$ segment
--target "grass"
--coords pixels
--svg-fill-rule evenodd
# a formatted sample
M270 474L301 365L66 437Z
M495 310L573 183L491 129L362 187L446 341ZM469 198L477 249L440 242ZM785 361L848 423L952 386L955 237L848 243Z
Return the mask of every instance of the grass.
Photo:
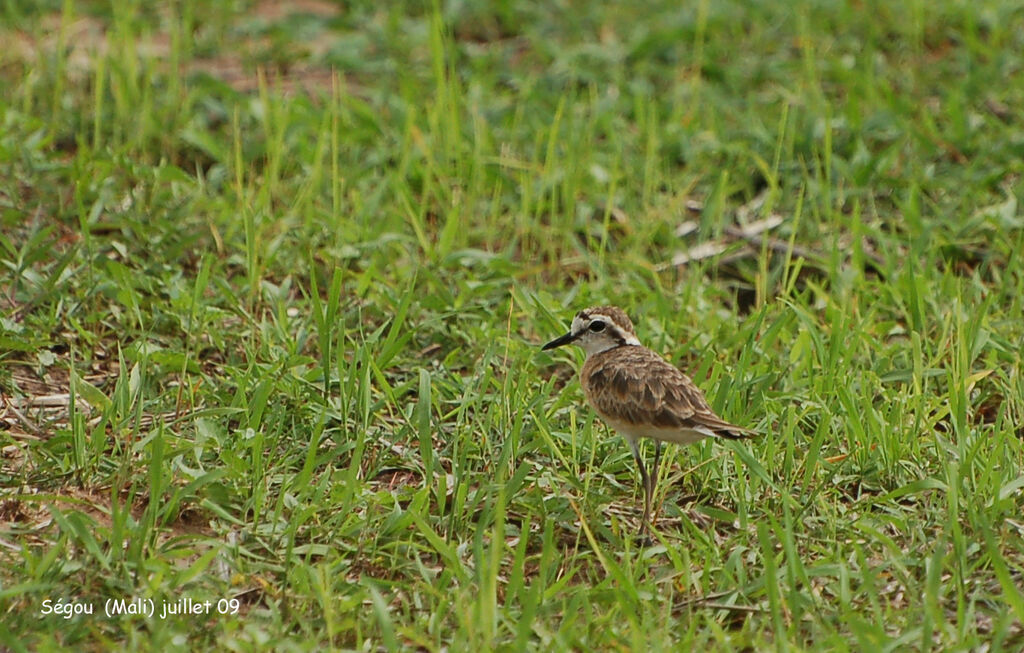
M0 646L14 650L137 648L521 650L1019 650L1024 644L1024 456L1022 155L1024 151L1024 13L1011 3L743 2L559 3L434 4L15 2L3 4L0 79ZM643 341L692 373L721 415L765 433L751 442L666 449L656 543L645 548L634 537L641 501L629 452L581 403L578 351L539 352L580 307L609 301L628 309ZM104 615L108 601L136 599L157 614ZM199 614L160 614L184 601L202 606Z

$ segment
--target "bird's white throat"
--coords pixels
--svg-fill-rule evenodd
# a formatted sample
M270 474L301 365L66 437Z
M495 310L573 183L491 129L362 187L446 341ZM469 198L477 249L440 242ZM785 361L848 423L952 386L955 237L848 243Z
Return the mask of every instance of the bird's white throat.
M592 334L585 334L579 339L578 343L585 352L588 359L591 356L622 345L641 345L640 341L633 334L623 333L621 342L615 338L611 338L603 334L599 338Z

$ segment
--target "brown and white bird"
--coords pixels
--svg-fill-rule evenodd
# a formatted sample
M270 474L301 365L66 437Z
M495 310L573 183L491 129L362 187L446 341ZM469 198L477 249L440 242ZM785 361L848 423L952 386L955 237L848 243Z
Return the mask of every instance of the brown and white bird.
M727 422L714 413L700 390L688 376L654 352L640 344L631 321L621 309L611 306L597 306L580 311L574 318L569 332L542 346L545 351L571 343L580 346L586 352L586 361L580 373L581 384L587 400L601 418L627 440L638 467L645 494L643 521L640 528L641 532L648 526L662 443L669 442L683 445L695 443L705 438L736 439L752 435L754 431ZM655 440L654 464L649 474L640 455L638 440L645 437Z

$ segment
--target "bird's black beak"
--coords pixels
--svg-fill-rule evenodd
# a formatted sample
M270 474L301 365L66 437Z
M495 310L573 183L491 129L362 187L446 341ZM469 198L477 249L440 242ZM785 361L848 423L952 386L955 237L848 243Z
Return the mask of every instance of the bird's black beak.
M549 350L571 343L577 339L580 334L573 334L569 332L543 345L542 350Z

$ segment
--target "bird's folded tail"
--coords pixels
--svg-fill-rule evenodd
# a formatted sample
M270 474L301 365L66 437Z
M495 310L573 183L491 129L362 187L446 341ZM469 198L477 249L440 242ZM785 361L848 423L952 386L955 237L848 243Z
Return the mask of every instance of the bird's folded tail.
M712 413L699 413L694 415L690 418L694 423L694 429L700 431L710 436L724 439L735 440L753 437L761 434L760 432L747 428L738 426L730 423L720 418Z

